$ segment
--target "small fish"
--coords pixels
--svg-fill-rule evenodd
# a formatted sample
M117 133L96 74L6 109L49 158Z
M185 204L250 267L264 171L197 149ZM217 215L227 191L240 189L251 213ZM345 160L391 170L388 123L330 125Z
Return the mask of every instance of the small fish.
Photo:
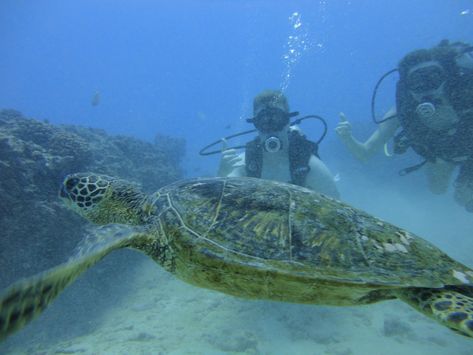
M100 92L96 91L92 97L91 100L91 105L94 106L94 107L99 105L100 103L101 97Z
M336 173L334 177L333 178L334 182L339 182L341 179L340 173Z
M466 15L470 14L470 9L465 9L467 10L463 10L460 14L461 15Z

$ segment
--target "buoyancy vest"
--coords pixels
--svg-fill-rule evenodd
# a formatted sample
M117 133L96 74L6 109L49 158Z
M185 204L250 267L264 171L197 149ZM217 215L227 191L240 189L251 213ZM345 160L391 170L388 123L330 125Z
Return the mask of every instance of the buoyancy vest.
M312 155L318 157L318 146L316 143L309 140L301 133L297 130L291 130L288 134L289 147L288 148L290 171L291 180L290 183L297 185L304 186L307 175L310 170L309 162ZM247 176L260 178L262 173L263 163L263 145L259 136L246 144L245 157L245 167Z

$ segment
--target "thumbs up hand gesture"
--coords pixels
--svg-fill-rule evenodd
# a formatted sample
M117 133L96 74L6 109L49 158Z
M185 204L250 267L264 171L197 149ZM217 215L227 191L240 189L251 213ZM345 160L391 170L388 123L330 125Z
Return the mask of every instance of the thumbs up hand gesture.
M339 122L336 127L335 130L338 135L342 140L347 140L345 139L351 138L352 132L352 128L351 124L347 119L344 113L340 111L339 118Z

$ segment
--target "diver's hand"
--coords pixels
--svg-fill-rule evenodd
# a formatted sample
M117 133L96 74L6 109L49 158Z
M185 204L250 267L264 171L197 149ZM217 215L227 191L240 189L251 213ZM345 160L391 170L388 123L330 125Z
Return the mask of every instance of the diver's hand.
M336 127L335 130L338 136L344 141L352 139L352 128L351 124L347 119L344 113L340 111L339 118L339 122Z
M244 165L243 159L237 153L235 149L228 149L223 151L222 152L222 156L219 167L218 172L218 176L225 177L227 176L236 168Z
M222 155L219 166L218 172L218 176L225 177L229 175L235 168L243 166L244 162L242 158L235 149L227 149L226 141L223 141L222 151Z

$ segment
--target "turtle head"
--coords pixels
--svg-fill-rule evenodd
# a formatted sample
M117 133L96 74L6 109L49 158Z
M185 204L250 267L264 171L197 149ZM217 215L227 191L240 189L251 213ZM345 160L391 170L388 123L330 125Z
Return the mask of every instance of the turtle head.
M82 216L96 224L122 223L123 224L142 224L146 209L146 195L138 189L136 185L126 181L105 175L90 173L76 173L67 176L63 182L59 194L67 206Z

